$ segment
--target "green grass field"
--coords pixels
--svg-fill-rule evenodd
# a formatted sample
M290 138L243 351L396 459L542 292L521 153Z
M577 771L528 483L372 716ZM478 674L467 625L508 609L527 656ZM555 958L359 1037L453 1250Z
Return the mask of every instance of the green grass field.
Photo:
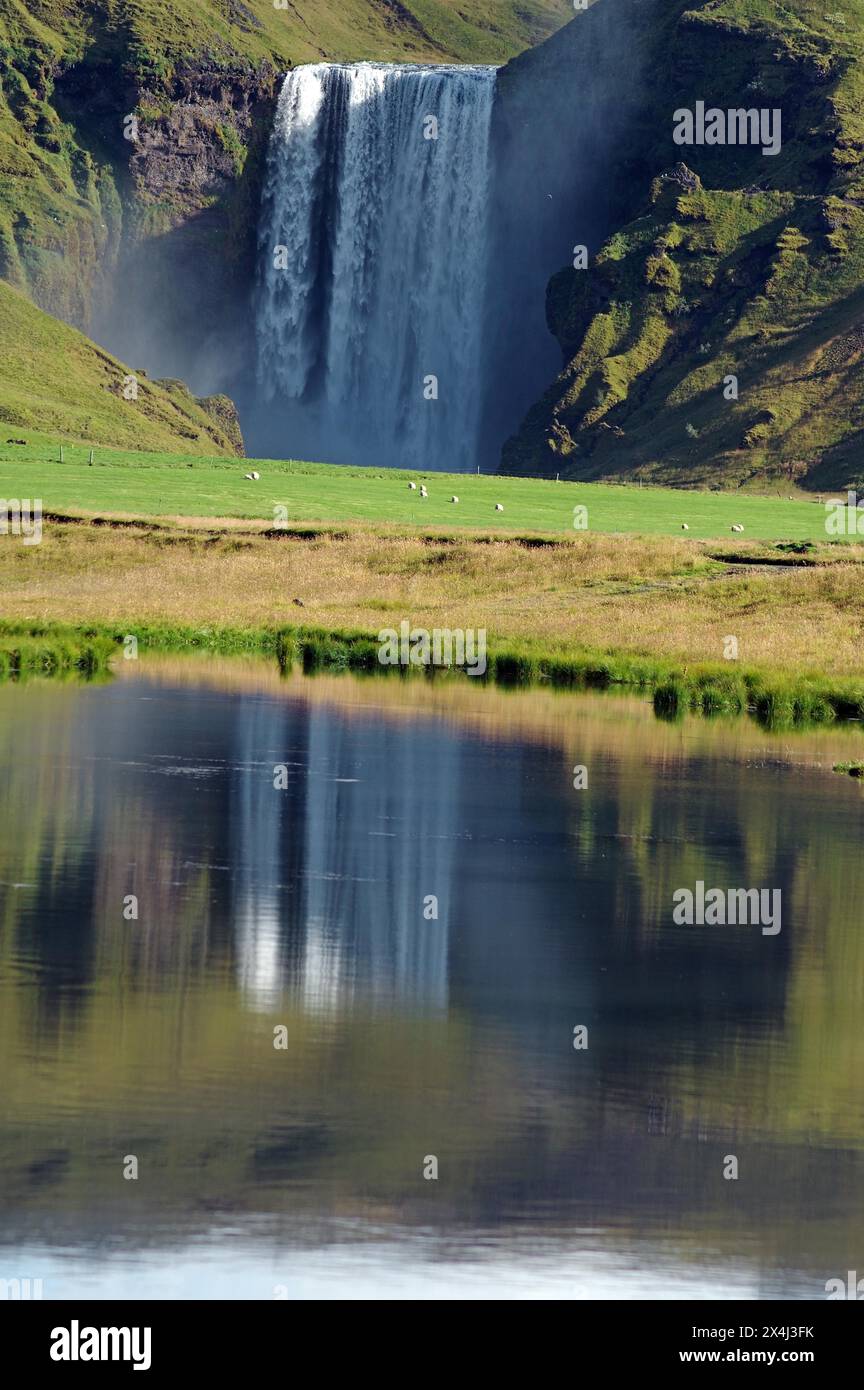
M91 467L88 449L64 445L64 461L61 465L59 444L31 442L25 447L0 444L0 497L41 498L44 511L274 520L274 507L285 506L289 523L357 521L420 527L573 533L575 506L587 507L588 531L680 535L686 522L690 539L730 537L732 524L744 525L742 539L826 541L825 508L816 501L715 492L680 491L636 486L570 483L492 476L427 474L277 461L190 457L181 455L97 450ZM408 481L425 482L430 493L426 501L408 487ZM253 469L262 475L258 483L243 479ZM496 501L503 503L504 512L495 512Z

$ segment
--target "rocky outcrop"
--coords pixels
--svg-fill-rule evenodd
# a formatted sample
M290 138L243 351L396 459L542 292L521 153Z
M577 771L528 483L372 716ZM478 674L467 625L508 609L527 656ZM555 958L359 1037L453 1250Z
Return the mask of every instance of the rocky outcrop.
M265 58L255 64L232 54L192 56L169 64L146 62L131 33L113 32L112 44L79 40L73 61L46 46L43 30L15 37L14 66L5 73L3 90L10 105L6 121L0 94L0 178L14 176L0 201L0 275L28 293L40 307L109 343L118 353L163 370L177 371L182 355L173 350L185 341L187 358L218 320L220 296L228 304L246 288L254 239L261 161L278 83L277 67ZM156 339L152 332L157 307L166 311ZM4 47L3 19L0 15L0 56ZM159 340L170 348L165 358L159 354ZM92 5L98 27L100 5Z
M143 227L156 231L159 221L168 228L231 195L246 166L250 147L254 146L259 128L268 128L278 81L275 68L267 62L254 70L228 67L208 62L192 63L177 68L168 84L157 89L142 85L131 113L128 141L131 148L128 167L135 214Z
M229 440L238 456L244 457L245 449L239 415L235 403L227 395L220 394L207 397L197 398L196 404L215 422L221 433Z

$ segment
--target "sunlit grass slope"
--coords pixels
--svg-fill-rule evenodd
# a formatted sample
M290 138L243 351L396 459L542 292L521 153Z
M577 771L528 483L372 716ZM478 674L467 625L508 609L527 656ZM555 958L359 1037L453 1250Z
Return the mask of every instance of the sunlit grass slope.
M30 437L33 429L91 442L113 442L133 448L182 448L192 454L234 454L236 445L217 419L210 415L181 382L154 382L139 376L137 401L123 398L124 382L131 370L72 327L37 309L25 296L0 280L0 440L4 445L8 437Z

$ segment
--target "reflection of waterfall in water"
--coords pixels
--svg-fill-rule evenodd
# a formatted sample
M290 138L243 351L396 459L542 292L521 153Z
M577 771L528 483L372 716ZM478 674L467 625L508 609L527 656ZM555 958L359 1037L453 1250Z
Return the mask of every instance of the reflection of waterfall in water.
M385 724L341 720L329 709L251 700L238 709L231 800L232 905L239 985L250 1008L274 1009L286 990L295 994L307 1009L321 1012L345 1007L355 998L445 1008L448 1001L448 905L455 900L455 832L448 827L460 784L461 745L435 726L395 732ZM422 900L433 893L440 899L439 920L425 920ZM274 766L287 762L288 788L274 789Z
M490 128L496 76L495 68L363 64L301 66L286 76L279 102L269 156L260 230L261 280L257 307L258 384L269 409L258 412L256 450L339 462L400 464L457 471L471 468L477 453L482 391L482 328L487 266Z
M318 1008L345 1002L346 991L365 996L444 1008L448 1001L448 908L455 897L455 831L450 824L460 781L460 745L442 730L419 726L394 732L385 725L364 726L362 741L356 726L337 720L326 710L313 712L310 730L311 762L355 781L341 782L328 775L310 783L306 832L306 944L304 992L307 1003ZM427 920L422 913L425 896L439 896L439 919Z
M239 985L250 1006L267 1011L277 1005L283 986L283 946L280 922L280 815L271 765L259 762L267 750L280 749L285 721L283 708L250 698L238 706L235 752L241 763L240 774L232 779L231 815L237 826L232 851L234 870L232 887Z

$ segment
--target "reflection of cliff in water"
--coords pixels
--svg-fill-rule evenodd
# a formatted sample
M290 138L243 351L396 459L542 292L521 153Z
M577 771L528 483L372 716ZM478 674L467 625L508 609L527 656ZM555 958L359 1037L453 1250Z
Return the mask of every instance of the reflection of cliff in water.
M385 706L400 684L359 685L348 678L324 700L315 682L260 694L135 679L100 689L0 689L0 748L7 812L0 834L0 1031L6 1128L0 1139L4 1241L38 1229L84 1236L121 1230L131 1246L208 1230L213 1211L272 1216L271 1235L289 1212L314 1241L329 1219L391 1220L458 1234L470 1228L567 1231L671 1232L685 1250L747 1251L759 1265L853 1268L863 1148L858 1081L864 1059L855 982L864 972L856 905L864 894L858 789L783 755L726 757L718 725L697 742L607 702L562 701L566 724L506 736L501 693L473 691L465 720ZM751 932L670 928L671 891L700 877L722 885L770 881L784 891L784 933L775 941ZM105 1191L118 1147L145 1155L154 1180L134 1195ZM444 1175L431 1205L414 1160L440 1148ZM719 1173L724 1153L741 1154L747 1177L733 1193ZM572 763L589 764L589 791L572 790ZM572 1050L574 1024L589 1026L589 1050ZM286 1024L289 1050L273 1051L272 1024ZM139 895L138 921L121 916L127 894ZM439 920L423 919L423 898L438 895ZM273 789L275 765L288 766L287 789ZM506 708L518 714L533 697L510 695ZM754 751L768 736L750 728Z
M36 897L7 895L6 910L42 964L40 990L79 1002L109 944L125 934L130 969L144 976L230 967L249 1007L275 1009L283 994L313 1010L370 1003L496 1012L540 1035L614 1013L619 1043L646 1010L661 1033L688 1018L708 1033L736 1019L782 1017L789 931L767 952L759 933L664 932L673 888L711 870L719 884L751 880L750 847L767 823L777 840L767 870L793 903L794 818L780 826L773 788L764 781L742 798L730 795L725 768L706 758L691 771L700 788L699 804L668 793L649 765L608 755L587 793L575 793L558 748L474 738L438 719L382 719L364 711L343 712L307 699L274 699L134 684L65 695L71 737L59 754L44 743L35 764L11 769L27 839L36 846L29 872L11 866L6 877L34 879ZM128 893L139 895L139 920L133 933L120 908ZM287 767L287 788L274 789L274 767ZM424 917L424 900L438 898L438 920ZM67 736L62 719L52 725L56 741Z

